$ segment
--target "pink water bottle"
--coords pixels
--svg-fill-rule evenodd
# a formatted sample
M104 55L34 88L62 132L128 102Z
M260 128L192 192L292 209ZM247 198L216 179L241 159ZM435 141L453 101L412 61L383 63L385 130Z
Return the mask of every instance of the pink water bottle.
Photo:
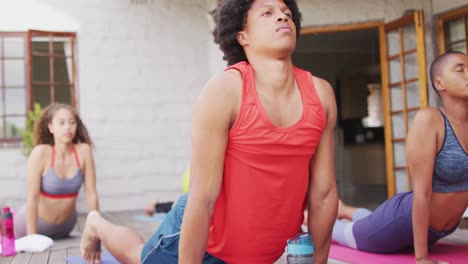
M1 216L2 221L1 238L2 252L2 256L12 256L16 254L15 245L15 240L13 222L13 217L9 207L4 207L2 210L2 218Z

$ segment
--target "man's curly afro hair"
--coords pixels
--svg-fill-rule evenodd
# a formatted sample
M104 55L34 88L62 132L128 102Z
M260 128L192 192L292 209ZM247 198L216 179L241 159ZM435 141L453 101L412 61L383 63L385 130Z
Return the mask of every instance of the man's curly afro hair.
M215 29L213 33L215 43L219 44L221 50L224 54L223 59L226 60L229 66L241 61L247 61L246 55L242 47L237 40L237 33L243 30L246 23L247 13L255 0L219 0L217 8L214 16L215 24ZM297 5L296 0L283 0L286 6L290 9L293 21L297 30L297 37L300 33L302 16Z

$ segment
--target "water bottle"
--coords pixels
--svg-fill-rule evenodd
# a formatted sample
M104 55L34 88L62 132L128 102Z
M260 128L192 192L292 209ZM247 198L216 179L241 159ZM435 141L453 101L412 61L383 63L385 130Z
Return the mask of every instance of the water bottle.
M15 245L15 240L13 224L13 217L9 207L4 207L2 210L2 215L1 219L2 225L1 234L2 256L12 256L16 254Z
M311 237L309 233L302 233L287 241L286 256L287 264L314 264L314 259L313 252L314 254L314 249L313 245L311 241Z

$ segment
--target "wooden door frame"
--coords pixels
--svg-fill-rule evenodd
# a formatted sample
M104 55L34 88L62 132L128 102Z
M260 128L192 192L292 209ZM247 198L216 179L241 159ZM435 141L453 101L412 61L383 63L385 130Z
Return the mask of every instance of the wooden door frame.
M439 49L438 50L440 55L446 51L445 34L445 26L444 28L445 23L459 18L465 16L465 15L468 11L468 5L453 10L437 15L437 35L438 45ZM466 48L468 51L468 38L465 39ZM468 32L468 27L466 23L465 24L465 32Z
M353 31L371 29L377 29L379 33L380 56L381 76L381 82L383 94L384 97L389 98L390 95L388 79L389 81L388 72L388 66L384 59L387 57L387 46L385 29L386 25L385 21L381 20L376 20L374 21L335 25L330 25L306 27L302 28L300 35L307 35L323 33L332 33ZM391 139L391 135L392 131L391 126L391 116L384 113L384 137L386 157L386 164L387 192L389 197L395 193L395 181L392 168L393 168L393 150L388 148L389 144L392 144ZM389 109L387 105L387 100L383 100L383 109Z
M420 27L424 25L423 15L423 11L419 10L407 15L387 23L382 20L340 25L332 25L312 27L306 27L301 30L301 35L324 33L330 33L370 29L378 29L379 33L380 57L382 89L383 94L384 122L384 134L386 161L387 194L389 198L396 193L396 180L394 172L394 152L393 148L391 111L390 98L390 88L389 77L387 32L401 27L407 24L414 24L416 36L416 49L418 69L418 75L420 95L420 107L428 105L426 66L426 58L424 30L416 30ZM403 52L402 31L400 28L399 32L400 38L400 57L404 56ZM406 141L407 123L406 117L404 121L405 129L405 139ZM407 167L408 186L410 189L410 175ZM418 45L419 39L422 39L422 45ZM402 78L404 78L404 68L402 68Z

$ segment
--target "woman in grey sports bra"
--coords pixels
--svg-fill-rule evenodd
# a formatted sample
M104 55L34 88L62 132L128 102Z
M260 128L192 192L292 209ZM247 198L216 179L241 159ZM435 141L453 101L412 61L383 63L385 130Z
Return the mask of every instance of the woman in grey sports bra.
M92 142L86 128L77 113L72 107L62 104L51 104L43 110L35 124L34 133L35 146L29 156L27 166L27 192L26 203L17 213L14 224L16 237L21 237L30 234L40 234L55 238L67 237L73 229L77 221L76 208L76 201L80 189L83 184L89 211L99 210L98 197L96 190L95 169L91 146Z
M333 229L332 239L343 245L364 251L378 253L394 253L409 248L414 248L416 263L440 263L429 259L428 247L442 238L451 234L457 227L464 212L468 205L468 133L468 65L468 58L464 53L456 52L448 52L436 58L432 64L430 72L433 86L442 99L443 104L440 109L429 107L419 110L411 124L406 143L407 159L413 183L413 192L399 193L382 204L373 212L363 208L353 208L340 202L338 213L338 219L347 219L353 222L337 220Z

